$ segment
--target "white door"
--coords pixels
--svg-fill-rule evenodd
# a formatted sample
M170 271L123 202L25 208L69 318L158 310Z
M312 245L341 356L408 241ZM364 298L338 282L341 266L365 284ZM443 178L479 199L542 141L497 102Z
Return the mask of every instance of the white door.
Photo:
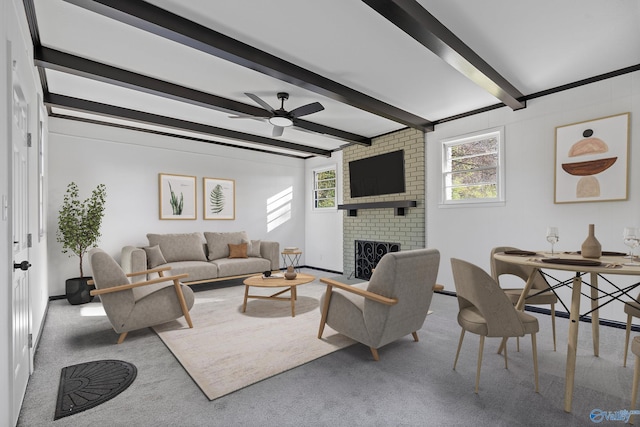
M14 71L12 89L12 124L11 129L12 151L12 224L13 258L14 265L12 280L12 322L13 408L14 422L17 421L30 373L29 337L30 327L30 316L28 270L29 265L28 230L28 149L27 141L28 135L28 107L25 97Z

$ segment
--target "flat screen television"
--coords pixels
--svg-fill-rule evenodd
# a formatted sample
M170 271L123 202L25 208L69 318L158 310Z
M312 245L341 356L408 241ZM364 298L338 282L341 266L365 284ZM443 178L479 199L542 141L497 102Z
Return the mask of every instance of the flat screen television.
M351 198L367 196L401 193L405 192L404 150L396 151L357 160L349 162L350 186Z

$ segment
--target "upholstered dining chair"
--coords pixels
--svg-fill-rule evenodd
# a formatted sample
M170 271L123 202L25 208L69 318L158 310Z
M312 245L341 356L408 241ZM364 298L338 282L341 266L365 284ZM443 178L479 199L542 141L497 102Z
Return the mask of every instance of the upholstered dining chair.
M526 313L517 310L493 278L483 270L473 264L452 257L451 263L457 297L459 305L458 322L462 329L454 362L453 369L455 370L466 331L480 335L480 339L475 387L475 393L478 393L484 343L485 337L500 337L504 340L509 337L517 337L531 334L534 374L535 391L538 392L538 372L536 338L539 327L537 318ZM504 352L505 368L508 369L507 352L505 345Z
M640 293L636 299L636 300L625 302L624 307L624 311L627 315L626 328L626 333L624 353L624 359L623 366L626 367L629 344L630 335L633 317L640 318L640 303L637 301L640 301Z
M184 316L190 328L193 327L189 312L194 303L194 295L192 290L187 286L181 284L180 280L186 278L189 274L183 274L172 276L164 276L164 272L171 269L170 267L125 274L121 267L109 254L98 248L94 248L89 252L93 278L96 289L91 291L91 295L99 295L108 318L115 332L120 334L117 344L121 344L129 331L149 327L171 321ZM148 274L155 273L161 274L158 278L131 283L129 277Z
M525 301L529 305L550 305L552 327L553 345L554 351L556 351L556 327L555 304L559 301L556 295L550 288L549 284L539 271L537 270L533 283ZM500 277L504 275L509 275L517 277L521 279L526 283L534 269L530 267L503 262L494 258L495 253L510 251L518 251L519 249L513 247L503 246L492 248L490 261L491 271L491 275L496 282L500 285ZM503 288L503 290L514 305L517 303L524 289L522 288ZM519 351L519 338L517 350Z
M322 338L325 323L338 332L368 346L375 361L379 360L378 348L411 333L415 341L419 341L417 332L423 325L433 297L434 287L442 288L435 284L439 266L440 255L437 249L418 249L405 251L387 253L379 261L369 281L354 285L347 285L331 279L323 278L319 280L328 286L320 302L321 316L318 338Z

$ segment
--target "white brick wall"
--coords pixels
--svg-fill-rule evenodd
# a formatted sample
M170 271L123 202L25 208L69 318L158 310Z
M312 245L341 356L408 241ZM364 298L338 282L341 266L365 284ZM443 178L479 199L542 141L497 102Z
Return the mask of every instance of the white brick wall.
M418 206L414 208L407 208L404 216L395 216L393 208L375 209L359 209L356 217L348 217L348 211L344 211L343 239L343 274L350 276L355 270L354 240L366 240L401 243L401 250L417 249L425 247L425 141L423 132L413 129L405 129L390 134L375 138L370 147L358 145L349 146L343 150L343 190L344 204L404 200L416 200ZM377 196L369 196L352 199L350 195L348 162L397 150L405 150L405 193Z

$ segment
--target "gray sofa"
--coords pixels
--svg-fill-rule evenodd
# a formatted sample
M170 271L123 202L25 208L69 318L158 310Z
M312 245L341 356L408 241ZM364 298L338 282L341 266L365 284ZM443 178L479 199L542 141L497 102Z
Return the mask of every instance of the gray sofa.
M278 242L255 240L250 240L246 232L214 232L171 234L147 234L149 246L143 247L125 246L121 253L121 265L126 274L159 267L171 266L171 276L188 272L189 276L183 283L190 284L202 283L259 273L279 270L280 251ZM136 280L146 280L151 278L141 277Z

